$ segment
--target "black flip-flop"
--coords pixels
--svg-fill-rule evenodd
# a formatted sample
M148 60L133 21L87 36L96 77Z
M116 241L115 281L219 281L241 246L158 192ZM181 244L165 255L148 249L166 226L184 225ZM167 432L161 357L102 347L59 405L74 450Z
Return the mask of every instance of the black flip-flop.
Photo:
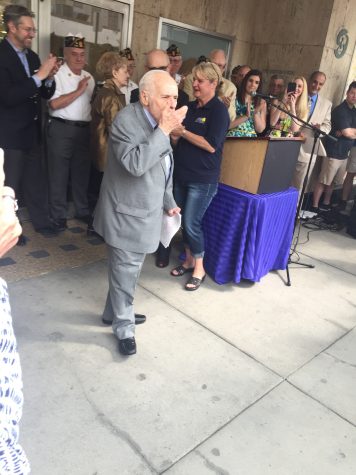
M185 289L188 291L193 291L197 290L204 281L206 276L205 274L201 279L196 277L190 277L190 278L185 285ZM188 287L189 284L193 286L192 287Z
M179 277L189 272L193 272L194 268L187 268L182 265L178 265L178 266L172 269L170 273L171 275L175 277ZM175 270L176 274L173 273Z

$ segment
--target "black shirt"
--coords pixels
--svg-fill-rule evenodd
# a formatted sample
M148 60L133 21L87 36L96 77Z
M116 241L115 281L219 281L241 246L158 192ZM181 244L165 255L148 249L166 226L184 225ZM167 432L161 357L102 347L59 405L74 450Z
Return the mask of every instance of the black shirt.
M215 153L211 153L196 146L181 137L174 152L175 168L175 180L180 183L217 183L219 178L222 155L222 150L226 135L230 122L228 111L226 107L217 97L213 97L209 102L202 107L198 107L198 101L190 102L188 106L188 111L183 123L187 130L195 134L202 136L215 149Z
M356 107L350 108L345 100L332 111L331 116L331 121L332 127L330 134L336 137L336 132L348 128L356 128ZM339 137L337 143L325 137L324 144L326 151L328 157L338 159L346 159L354 143L354 139L350 139L343 136Z

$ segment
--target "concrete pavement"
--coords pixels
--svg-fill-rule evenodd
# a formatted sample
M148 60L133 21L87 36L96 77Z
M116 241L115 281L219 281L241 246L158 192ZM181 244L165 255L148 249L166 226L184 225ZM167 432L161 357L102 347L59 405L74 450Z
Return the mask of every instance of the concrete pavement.
M169 269L156 269L152 255L147 257L138 287L135 309L148 315L147 322L137 328L138 354L128 358L120 356L111 329L101 325L100 320L107 289L105 260L12 283L10 289L14 323L23 368L25 403L21 429L21 441L28 455L34 475L140 475L165 473L171 475L354 475L356 469L356 241L346 235L324 231L311 233L309 242L299 247L302 259L316 265L315 269L291 268L292 288L284 286L285 272L273 272L255 284L246 282L219 286L208 278L198 292L187 292L182 288L186 278L169 277ZM304 230L301 241L308 237Z

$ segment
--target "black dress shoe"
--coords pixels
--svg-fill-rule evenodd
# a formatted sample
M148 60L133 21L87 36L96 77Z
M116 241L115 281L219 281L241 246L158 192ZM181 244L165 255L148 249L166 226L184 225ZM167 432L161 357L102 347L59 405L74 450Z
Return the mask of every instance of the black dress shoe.
M135 324L138 325L146 322L146 316L142 314L136 314L135 312Z
M17 246L25 246L27 243L28 239L25 235L21 234L18 239L17 244Z
M58 232L57 228L53 225L49 225L44 227L36 228L35 229L36 232L41 234L44 236L57 235L58 233Z
M53 227L57 233L65 231L67 228L67 220L65 219L60 219L56 221L54 221L53 226Z
M92 216L88 214L89 215L75 215L74 217L75 219L80 221L86 224L90 224L92 221Z
M126 356L135 354L136 352L136 343L134 337L126 338L126 339L119 340L119 351L122 355L126 355Z
M86 233L88 237L95 237L97 239L102 240L100 241L104 242L104 240L102 236L96 232L94 228L92 226L88 225Z
M146 316L141 314L136 314L135 312L135 324L138 325L144 323L146 320ZM112 321L108 320L103 317L102 319L102 323L106 325L112 325Z
M160 268L163 268L168 266L169 265L169 261L171 249L171 246L170 246L166 248L161 244L163 243L159 243L159 246L156 253L156 266Z

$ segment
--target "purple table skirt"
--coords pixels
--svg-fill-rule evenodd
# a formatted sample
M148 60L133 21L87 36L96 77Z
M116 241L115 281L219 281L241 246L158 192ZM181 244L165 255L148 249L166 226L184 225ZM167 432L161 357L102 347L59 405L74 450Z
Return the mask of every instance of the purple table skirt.
M254 195L219 183L219 189L204 217L205 250L204 265L207 272L219 285L232 281L238 283L242 278L257 282L271 270L286 269L292 238L294 219L296 211L298 192L293 187L285 191L271 194Z

